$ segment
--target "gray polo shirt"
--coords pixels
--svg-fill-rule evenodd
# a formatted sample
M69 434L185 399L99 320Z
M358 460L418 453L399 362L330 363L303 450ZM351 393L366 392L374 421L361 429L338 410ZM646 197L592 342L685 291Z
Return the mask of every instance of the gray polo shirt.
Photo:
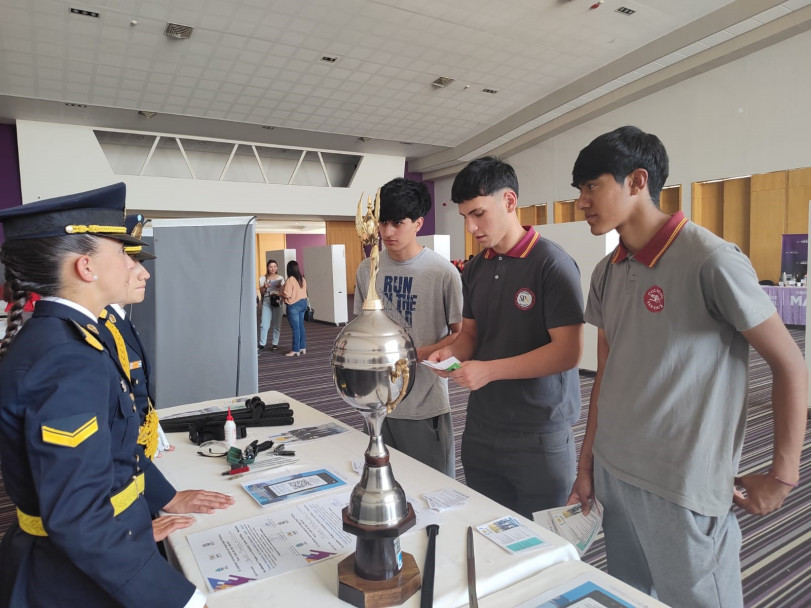
M583 302L579 270L575 262L559 245L541 237L529 226L528 233L508 254L499 254L488 248L466 264L463 275L464 317L476 321L477 338L473 359L485 361L520 355L550 343L549 329L583 323ZM563 373L527 379L494 381L469 394L468 417L497 429L508 431L553 432L567 428L578 420L581 405L578 369L574 368Z
M776 311L759 284L749 259L734 245L690 222L679 211L643 249L631 256L622 244L593 271L585 321L605 330L610 349L601 384L598 405L598 424L593 455L614 476L703 515L720 516L729 510L743 440L747 402L747 372L749 344L740 332L758 326Z

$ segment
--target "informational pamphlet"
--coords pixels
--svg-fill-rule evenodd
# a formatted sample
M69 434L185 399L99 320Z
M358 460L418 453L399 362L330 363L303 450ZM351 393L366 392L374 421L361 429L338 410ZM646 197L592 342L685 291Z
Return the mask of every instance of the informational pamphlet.
M564 538L574 545L581 557L586 552L598 534L601 528L603 512L603 506L595 499L591 499L589 515L583 515L581 503L572 505L540 511L533 514L533 518L536 523Z
M512 554L521 554L539 549L547 543L540 538L531 530L522 524L515 517L507 516L475 527L483 535Z
M455 357L451 357L439 362L435 362L424 360L420 362L429 367L442 371L450 372L460 368L461 365L459 360Z
M269 438L276 444L285 443L304 442L340 434L348 431L349 429L340 424L332 422L319 425L288 430L283 434L272 436Z
M430 509L441 512L445 510L462 504L468 500L469 495L454 489L445 488L441 490L423 493L422 497L427 503Z
M210 590L215 591L237 586L307 566L318 561L351 551L356 539L342 530L341 509L348 504L349 493L341 493L309 500L289 508L261 515L188 536L195 558Z
M515 608L645 608L647 604L628 599L618 587L604 582L593 582L588 575L582 575L544 592L532 599L522 603Z
M324 469L319 469L273 479L243 483L243 487L260 506L266 506L278 502L327 490L345 485L345 481L336 474Z

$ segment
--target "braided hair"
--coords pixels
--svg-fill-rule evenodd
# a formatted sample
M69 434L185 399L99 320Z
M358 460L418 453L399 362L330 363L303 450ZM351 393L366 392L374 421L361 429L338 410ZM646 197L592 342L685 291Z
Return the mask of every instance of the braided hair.
M98 237L78 234L47 238L11 240L4 242L0 251L0 260L5 266L5 279L11 290L12 296L12 307L9 313L5 336L0 343L0 361L4 357L14 338L21 328L23 308L31 292L35 292L43 296L57 296L61 288L61 270L64 259L69 254L89 255L96 252L98 245Z

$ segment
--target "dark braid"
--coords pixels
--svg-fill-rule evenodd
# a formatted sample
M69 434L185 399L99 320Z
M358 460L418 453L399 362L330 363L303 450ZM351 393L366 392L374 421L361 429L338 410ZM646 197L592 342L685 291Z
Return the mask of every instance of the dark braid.
M23 308L31 293L35 292L42 296L51 296L58 295L61 285L61 269L66 255L73 253L84 255L96 253L99 238L87 235L64 235L66 236L37 239L25 239L6 241L0 250L0 259L5 266L5 278L12 292L13 304L8 316L8 321L5 335L0 343L0 361L4 357L14 338L21 328Z

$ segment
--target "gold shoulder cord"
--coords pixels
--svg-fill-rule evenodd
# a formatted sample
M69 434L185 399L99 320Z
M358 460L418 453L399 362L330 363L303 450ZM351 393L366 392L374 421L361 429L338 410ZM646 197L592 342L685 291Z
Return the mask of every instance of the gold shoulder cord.
M158 431L159 421L157 413L150 400L148 400L148 410L143 424L141 425L137 442L144 447L145 454L151 461L157 453L158 441Z

